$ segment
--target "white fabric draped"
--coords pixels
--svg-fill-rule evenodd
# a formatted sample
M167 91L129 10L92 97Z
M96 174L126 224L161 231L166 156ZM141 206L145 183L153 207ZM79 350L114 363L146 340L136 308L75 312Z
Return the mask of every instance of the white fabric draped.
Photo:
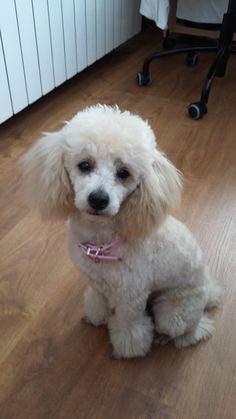
M223 15L227 11L228 0L178 0L176 16L180 19L185 19L193 22L204 23L221 23ZM163 30L167 28L168 24L169 9L170 7L169 0L141 0L140 13L144 16L155 21L156 25Z

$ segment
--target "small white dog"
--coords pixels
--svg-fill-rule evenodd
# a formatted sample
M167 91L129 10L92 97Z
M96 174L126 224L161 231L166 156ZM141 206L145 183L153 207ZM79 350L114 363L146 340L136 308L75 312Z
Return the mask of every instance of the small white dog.
M222 288L211 278L200 249L188 229L168 214L180 200L181 176L177 170L156 147L156 139L150 126L139 117L113 107L97 105L80 112L58 132L47 134L36 143L23 159L25 175L29 196L34 207L38 208L42 216L48 219L62 217L67 219L69 251L73 262L88 281L88 287L85 297L85 319L96 326L103 324L108 326L115 357L124 358L143 356L150 350L156 332L156 343L163 344L171 339L178 348L185 347L207 338L213 331L213 322L204 313L205 309L218 305ZM152 317L147 312L147 303L151 299Z

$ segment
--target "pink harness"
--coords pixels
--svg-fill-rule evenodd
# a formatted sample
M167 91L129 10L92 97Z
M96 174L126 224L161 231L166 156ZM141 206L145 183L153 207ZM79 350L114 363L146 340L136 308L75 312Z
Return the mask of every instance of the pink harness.
M126 240L122 238L118 238L110 243L109 244L95 245L89 243L79 244L79 247L85 255L92 259L97 263L101 261L110 262L122 261L122 258L121 258L117 256L110 255L110 253L120 247L125 241Z

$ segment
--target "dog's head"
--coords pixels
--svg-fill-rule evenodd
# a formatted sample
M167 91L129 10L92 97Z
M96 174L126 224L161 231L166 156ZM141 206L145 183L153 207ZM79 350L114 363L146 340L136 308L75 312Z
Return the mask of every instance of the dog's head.
M116 107L112 107L97 105L80 112L58 132L47 134L37 142L23 158L24 169L28 193L34 207L38 208L42 216L47 218L66 217L74 213L87 213L95 217L115 217L120 230L126 237L135 238L149 234L152 228L160 223L169 211L175 206L179 199L181 186L181 178L179 173L175 168L157 148L154 133L148 124L139 117L126 112L122 112Z

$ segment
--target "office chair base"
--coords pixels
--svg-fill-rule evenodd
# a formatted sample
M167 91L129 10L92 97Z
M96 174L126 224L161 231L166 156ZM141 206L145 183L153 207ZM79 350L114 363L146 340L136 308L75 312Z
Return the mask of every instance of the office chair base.
M200 100L190 104L188 108L188 113L191 118L197 120L201 119L207 112L207 105L211 88L215 77L224 77L226 70L228 61L231 54L236 54L236 48L233 39L234 32L236 32L236 0L228 0L228 5L227 12L224 14L221 26L220 36L217 45L214 46L210 45L196 45L191 47L177 48L173 48L172 40L167 31L167 36L163 42L163 50L152 53L144 60L142 71L137 74L137 82L139 86L144 86L151 83L150 70L150 65L153 60L161 59L162 58L185 53L186 54L186 64L192 66L197 64L198 58L197 52L206 52L211 51L216 53L214 60L209 70L206 78L203 84Z

